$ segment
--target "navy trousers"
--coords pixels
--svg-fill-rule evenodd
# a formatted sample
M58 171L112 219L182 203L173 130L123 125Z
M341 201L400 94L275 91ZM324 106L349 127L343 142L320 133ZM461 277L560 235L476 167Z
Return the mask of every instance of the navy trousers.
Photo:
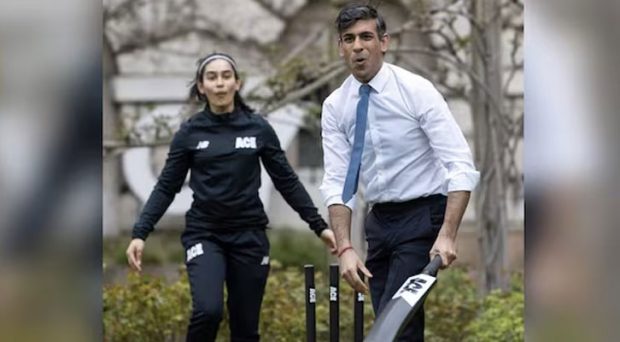
M223 287L225 282L227 287L227 304L231 337L232 342L259 341L259 314L269 269L269 242L264 229L234 232L210 233L198 240L184 242L186 253L186 262L192 301L192 314L190 319L186 342L198 342L215 341L223 312Z
M443 195L434 195L398 203L382 203L374 205L365 222L366 239L368 243L368 254L366 262L366 266L373 275L369 281L371 297L374 312L377 317L394 294L408 277L420 273L429 261L429 253L434 243L443 222L447 198ZM422 308L412 319L397 341L424 341L424 312Z

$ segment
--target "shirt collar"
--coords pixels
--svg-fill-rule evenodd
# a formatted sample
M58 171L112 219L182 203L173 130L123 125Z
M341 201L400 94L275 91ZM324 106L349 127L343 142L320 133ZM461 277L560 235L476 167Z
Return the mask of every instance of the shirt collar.
M389 73L387 63L383 62L381 68L373 78L368 83L372 89L379 93L382 92L386 85L389 77ZM363 84L353 77L352 76L354 87L356 90Z

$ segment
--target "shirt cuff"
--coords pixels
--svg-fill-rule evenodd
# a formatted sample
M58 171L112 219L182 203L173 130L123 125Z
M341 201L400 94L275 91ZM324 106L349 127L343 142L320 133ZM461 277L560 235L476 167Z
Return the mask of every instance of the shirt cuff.
M473 191L477 185L479 181L480 177L480 173L477 171L470 171L466 172L460 172L449 177L448 182L448 192L457 191Z
M342 194L336 194L338 195L333 195L328 197L325 201L326 208L327 207L331 206L329 205L337 204L344 205L348 207L352 210L355 208L356 196L357 195L353 195L353 197L346 203L343 202L342 198Z

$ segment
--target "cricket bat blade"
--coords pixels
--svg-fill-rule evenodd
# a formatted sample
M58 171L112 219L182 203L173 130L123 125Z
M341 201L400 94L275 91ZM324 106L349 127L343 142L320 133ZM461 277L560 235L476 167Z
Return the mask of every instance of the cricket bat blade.
M442 263L440 256L435 256L431 262L426 266L420 274L409 277L403 284L388 303L377 318L364 342L380 342L393 341L400 334L411 318L419 309L422 305L426 297L436 282L436 274Z

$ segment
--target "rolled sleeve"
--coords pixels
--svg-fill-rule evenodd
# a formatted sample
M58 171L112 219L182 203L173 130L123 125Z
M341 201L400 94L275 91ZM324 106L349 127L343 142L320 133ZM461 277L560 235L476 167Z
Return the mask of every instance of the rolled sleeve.
M460 128L453 117L446 102L440 93L429 83L424 92L424 96L420 97L422 106L421 111L421 124L422 128L428 136L430 145L436 155L447 170L446 185L447 191L473 191L479 182L480 174L475 168L472 155L471 150Z
M460 170L453 173L449 173L447 179L447 192L458 191L473 191L476 187L479 181L480 177L480 172L473 170Z
M357 195L353 195L353 196L348 202L344 203L342 200L342 194L337 194L339 195L335 195L327 197L326 196L325 204L327 208L331 205L337 204L344 205L348 207L352 210L355 208L356 196Z

